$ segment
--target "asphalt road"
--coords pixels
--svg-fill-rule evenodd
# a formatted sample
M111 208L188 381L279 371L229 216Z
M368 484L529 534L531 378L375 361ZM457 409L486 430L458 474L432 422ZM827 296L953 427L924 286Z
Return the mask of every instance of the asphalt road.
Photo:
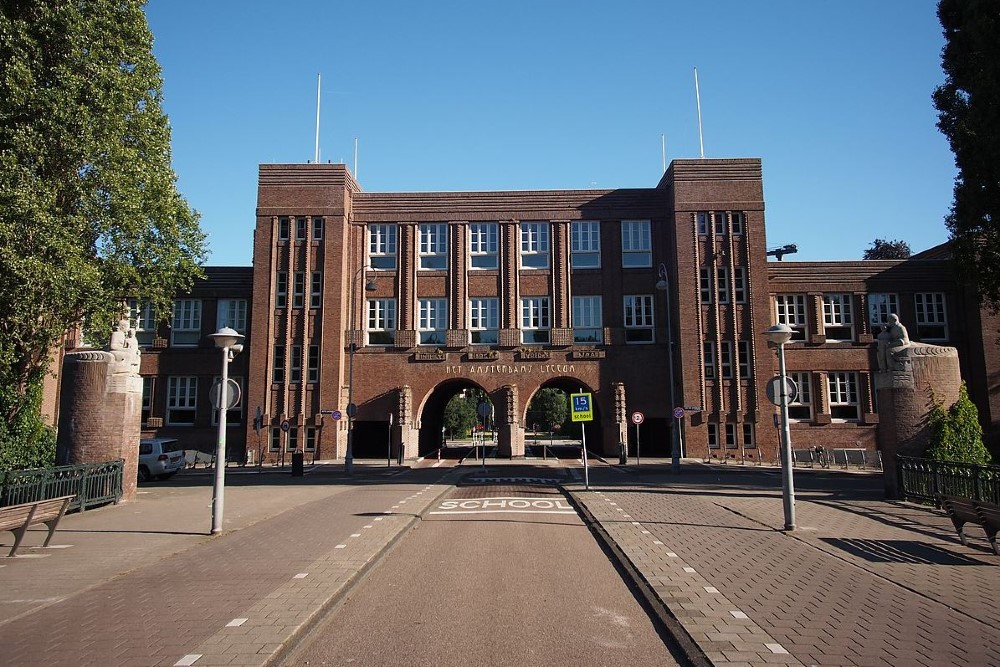
M569 473L566 469L507 466L472 470L454 490L430 507L419 524L287 658L284 665L409 665L415 666L576 665L678 665L652 622L555 482Z

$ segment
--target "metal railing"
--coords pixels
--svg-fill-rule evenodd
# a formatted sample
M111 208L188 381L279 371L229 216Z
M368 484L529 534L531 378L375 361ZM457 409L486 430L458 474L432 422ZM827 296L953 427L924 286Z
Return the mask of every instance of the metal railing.
M94 464L82 464L49 468L8 471L0 471L0 507L42 500L69 495L77 495L68 509L83 511L90 507L119 501L123 492L123 459Z
M991 466L951 462L944 462L925 459L899 456L898 461L899 478L904 498L938 503L939 496L952 496L966 498L1000 505L1000 466Z

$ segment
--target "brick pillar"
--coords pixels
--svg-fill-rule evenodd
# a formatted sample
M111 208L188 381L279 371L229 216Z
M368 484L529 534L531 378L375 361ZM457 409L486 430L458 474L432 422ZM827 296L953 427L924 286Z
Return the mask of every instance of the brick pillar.
M495 413L496 419L498 445L497 456L506 458L523 457L525 452L524 437L524 428L518 418L520 409L517 385L508 385L491 394L491 399L496 407Z

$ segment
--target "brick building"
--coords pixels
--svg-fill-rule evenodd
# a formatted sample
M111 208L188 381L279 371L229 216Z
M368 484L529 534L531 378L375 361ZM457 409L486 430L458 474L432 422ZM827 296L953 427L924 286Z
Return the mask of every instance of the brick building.
M874 453L878 417L872 383L875 323L888 312L898 312L913 339L959 347L963 372L987 428L998 425L997 320L984 314L951 277L945 258L932 251L902 262L767 262L761 165L759 159L675 160L656 187L639 189L490 192L364 193L343 164L261 165L252 268L217 268L177 303L170 328L140 322L140 336L149 346L141 364L146 390L144 432L175 435L206 450L214 440L214 419L206 393L222 362L207 335L226 323L248 337L230 372L244 387L242 405L231 412L230 455L241 456L244 445L273 459L296 447L323 459L345 457L349 419L334 420L330 412L356 403L353 443L355 456L385 456L387 446L411 459L440 446L443 407L461 389L483 389L492 401L500 455L522 455L529 400L545 386L594 394L595 421L587 427L588 449L610 456L636 437L628 415L637 410L645 414L640 434L644 455L666 455L678 426L688 456L776 458L778 434L764 386L775 373L776 358L761 332L778 321L792 325L797 337L787 348L788 366L802 389L791 411L795 446L865 447ZM260 408L264 426L256 435L246 422ZM686 408L680 421L671 415L677 405Z

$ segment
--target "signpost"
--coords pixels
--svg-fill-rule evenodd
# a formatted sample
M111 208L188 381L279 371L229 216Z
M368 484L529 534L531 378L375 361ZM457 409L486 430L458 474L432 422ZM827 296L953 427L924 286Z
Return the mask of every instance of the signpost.
M636 443L636 461L637 467L640 463L640 436L639 427L644 421L644 414L639 411L634 411L631 415L631 420L634 425L635 423Z
M592 397L592 393L585 393L581 391L580 393L570 394L572 422L589 422L593 420ZM585 424L581 427L582 439L582 454L584 466L585 478L585 488L589 491L589 471L586 446L586 430Z

